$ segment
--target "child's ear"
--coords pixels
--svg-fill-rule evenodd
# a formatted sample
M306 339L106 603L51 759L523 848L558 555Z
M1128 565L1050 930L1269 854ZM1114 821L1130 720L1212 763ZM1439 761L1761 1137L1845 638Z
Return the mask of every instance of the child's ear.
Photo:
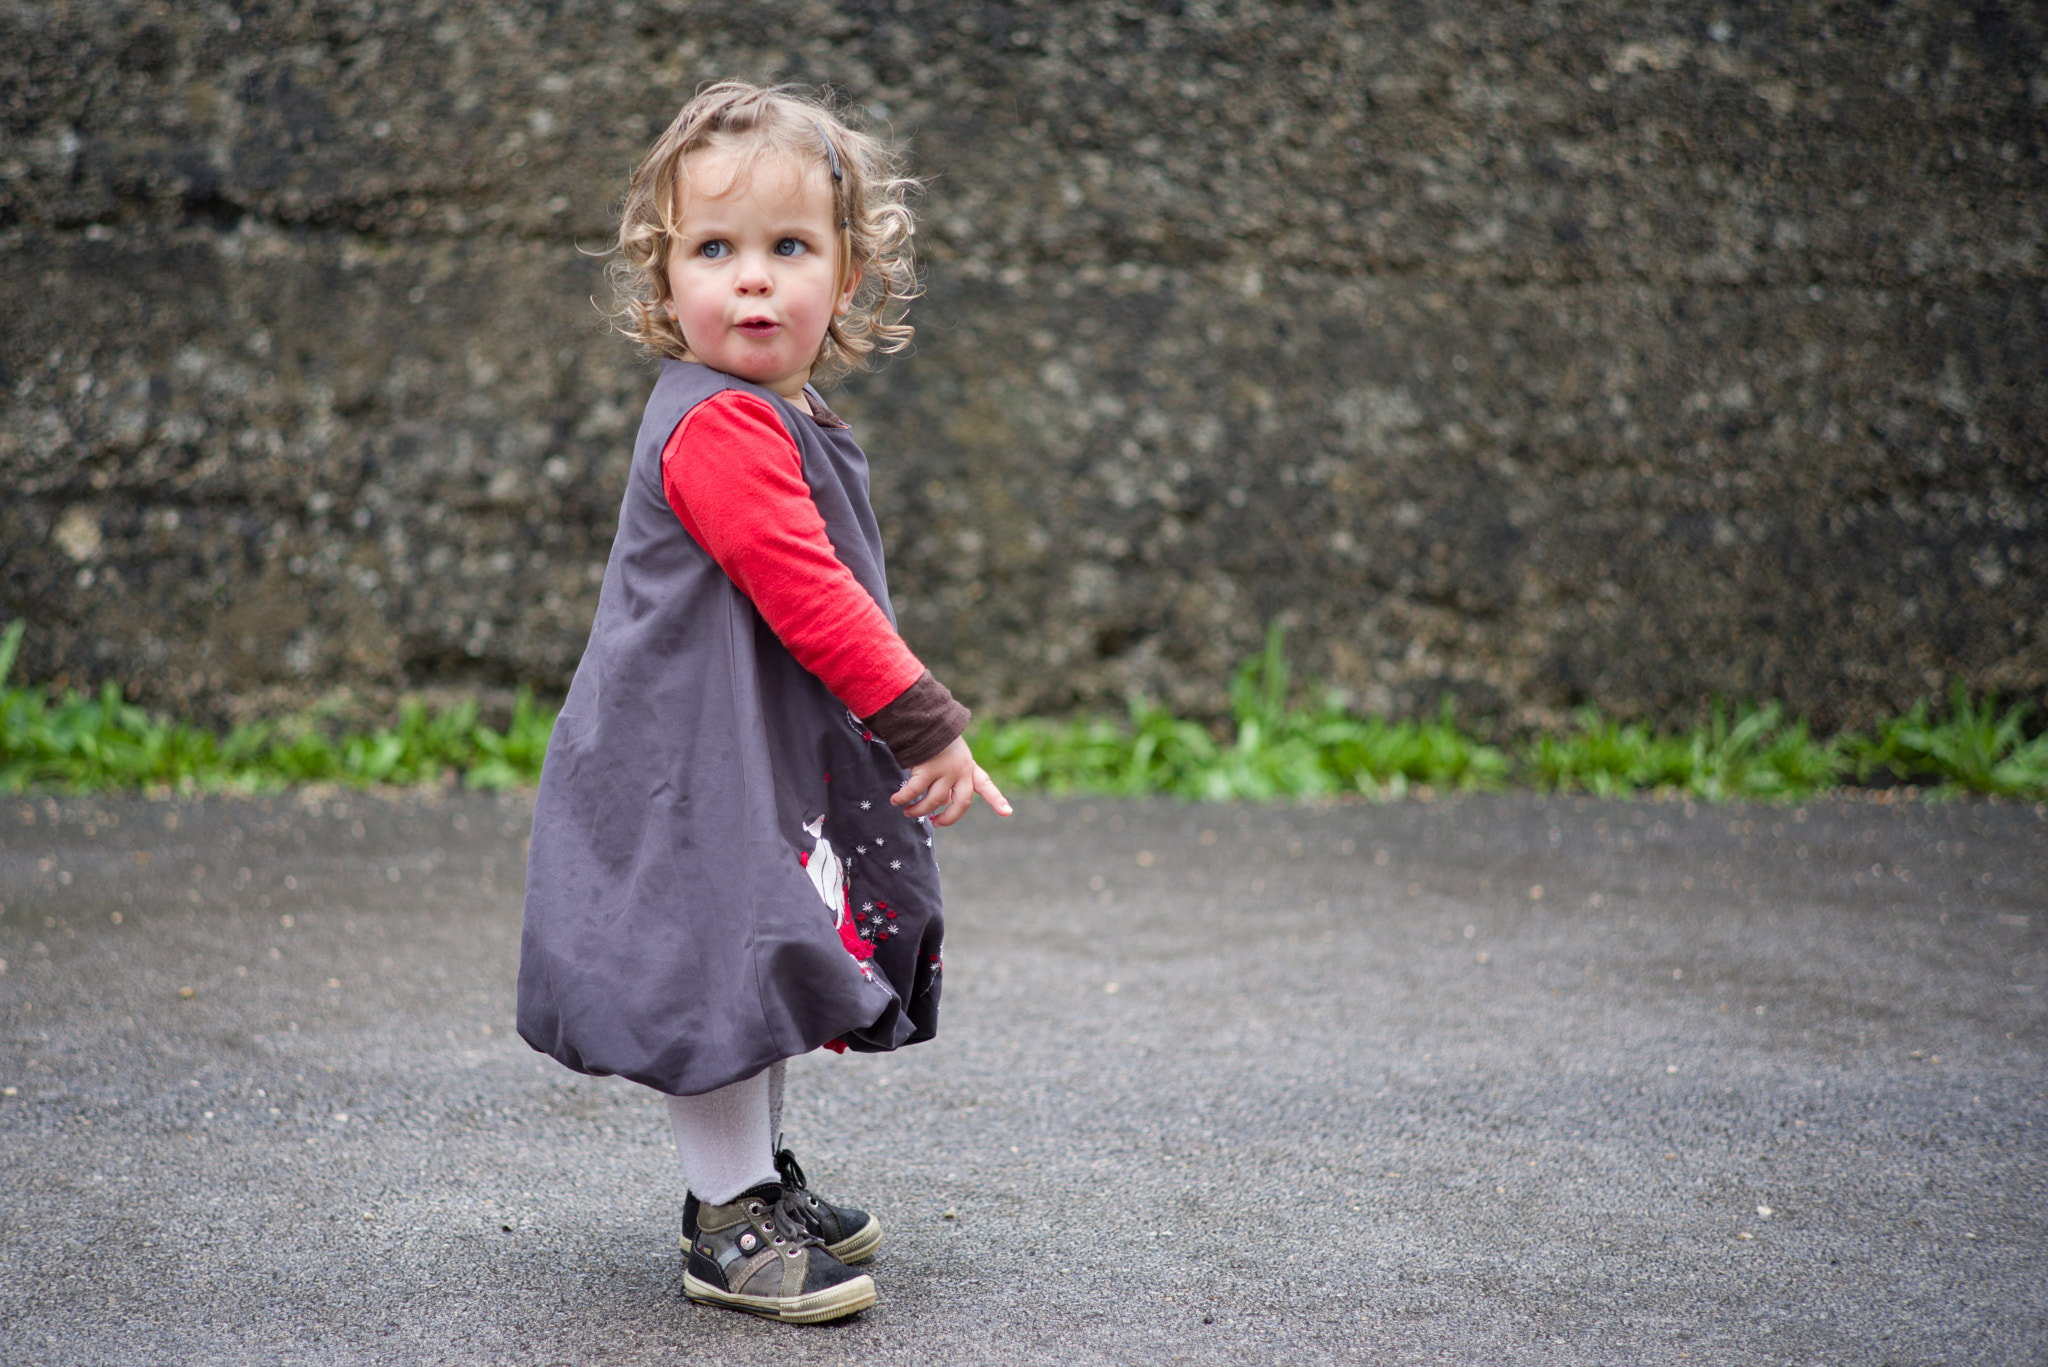
M851 302L862 278L860 269L856 267L849 272L848 278L835 305L834 315L844 317L850 310Z

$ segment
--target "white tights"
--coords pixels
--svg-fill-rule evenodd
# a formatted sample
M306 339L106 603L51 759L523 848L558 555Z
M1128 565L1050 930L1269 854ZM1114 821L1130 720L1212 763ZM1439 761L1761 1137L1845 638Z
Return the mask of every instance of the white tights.
M780 1180L773 1162L774 1143L780 1131L786 1062L779 1060L758 1074L698 1096L667 1096L668 1115L688 1185L702 1203L723 1205L755 1186Z

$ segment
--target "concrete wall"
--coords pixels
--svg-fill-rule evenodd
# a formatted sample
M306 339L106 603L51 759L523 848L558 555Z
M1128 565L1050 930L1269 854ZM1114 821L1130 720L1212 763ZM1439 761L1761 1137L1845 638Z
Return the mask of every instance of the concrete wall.
M194 5L0 1L0 616L31 618L30 674L120 678L160 706L263 711L328 691L567 682L583 641L648 371L595 315L608 208L639 152L697 82L724 74L835 82L908 141L923 175L928 294L916 353L833 392L870 450L905 634L971 703L1007 711L1116 701L1132 688L1203 711L1273 617L1289 623L1294 664L1382 710L1427 710L1443 693L1513 723L1553 719L1575 702L1676 721L1717 695L1778 697L1826 725L1856 723L1956 681L2013 695L2048 690L2048 23L2036 5L1635 3L1050 4L456 0Z

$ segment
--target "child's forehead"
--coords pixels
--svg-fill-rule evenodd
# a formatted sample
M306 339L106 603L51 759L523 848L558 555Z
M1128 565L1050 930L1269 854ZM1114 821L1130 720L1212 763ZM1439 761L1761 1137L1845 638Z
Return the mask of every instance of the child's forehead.
M718 139L685 155L678 163L675 183L679 210L695 198L725 200L748 196L780 199L820 188L826 174L822 157L817 162L763 139Z

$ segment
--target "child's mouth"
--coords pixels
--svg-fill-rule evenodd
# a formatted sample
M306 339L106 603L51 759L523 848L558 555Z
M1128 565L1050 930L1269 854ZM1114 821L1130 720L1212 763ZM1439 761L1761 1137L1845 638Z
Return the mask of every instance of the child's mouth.
M770 338L779 331L779 324L773 320L758 318L749 318L736 323L736 329L744 335L754 338Z

